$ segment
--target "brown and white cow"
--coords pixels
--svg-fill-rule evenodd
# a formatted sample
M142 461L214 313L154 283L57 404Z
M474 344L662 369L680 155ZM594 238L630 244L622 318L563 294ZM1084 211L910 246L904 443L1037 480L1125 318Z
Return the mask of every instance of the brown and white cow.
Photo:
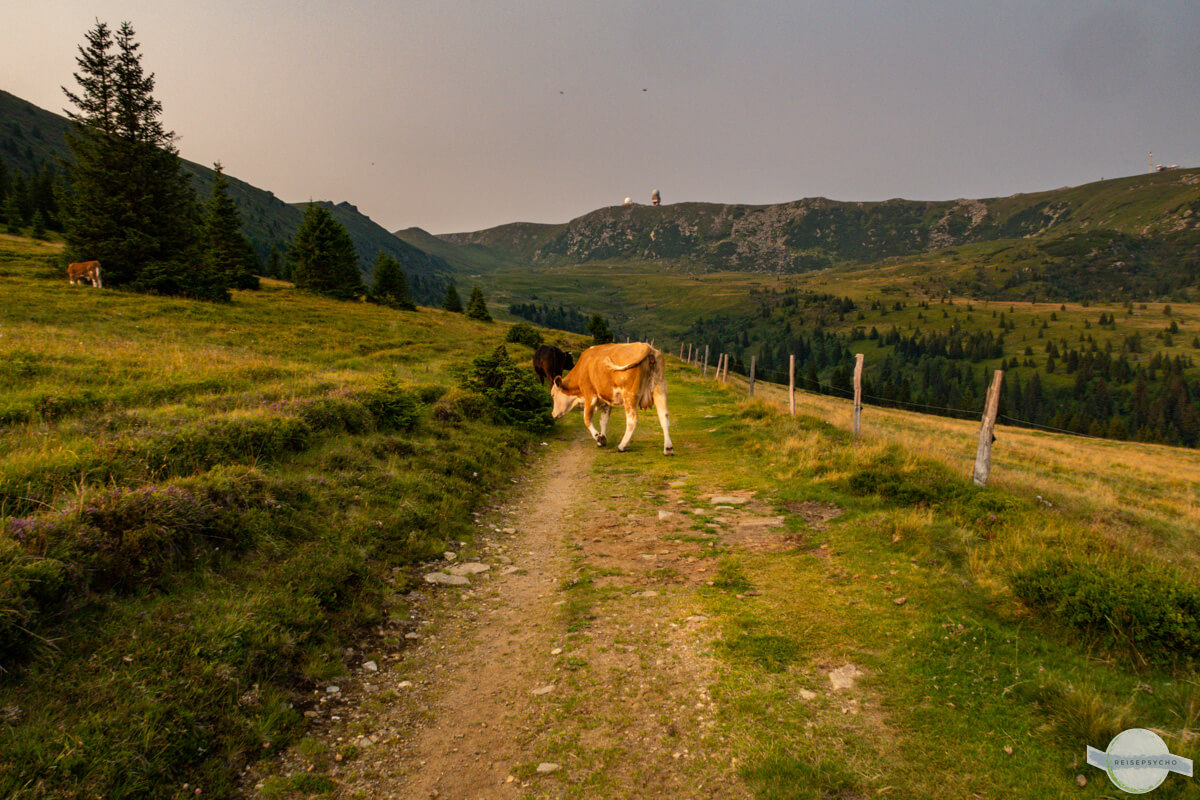
M622 405L626 414L626 430L617 450L625 452L637 425L639 408L655 407L664 437L664 454L673 455L673 446L670 438L664 355L649 344L639 343L595 345L582 353L573 369L564 377L554 379L551 389L554 419L560 418L577 406L582 406L585 424L599 447L607 444L606 433L611 407ZM600 414L600 430L593 425L592 416L598 407Z
M96 260L81 262L76 262L68 264L68 271L69 283L73 285L87 279L94 288L102 288L100 262Z

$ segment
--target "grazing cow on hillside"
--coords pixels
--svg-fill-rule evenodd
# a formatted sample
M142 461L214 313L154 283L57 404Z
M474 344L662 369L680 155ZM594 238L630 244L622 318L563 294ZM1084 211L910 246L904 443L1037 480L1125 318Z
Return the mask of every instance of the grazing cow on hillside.
M563 373L571 369L574 365L574 361L571 355L555 347L547 345L540 345L533 355L532 363L541 383L545 385L547 380L552 381Z
M647 343L635 343L596 345L585 351L574 368L564 378L555 378L551 388L554 419L560 418L577 406L582 406L585 424L599 447L607 443L606 432L612 406L623 405L626 415L626 430L617 450L625 452L637 425L639 408L655 407L663 433L665 456L674 454L669 432L669 418L666 399L665 362L663 354ZM598 431L592 423L592 414L598 407L600 411L600 427Z
M87 279L94 288L102 288L100 264L98 260L70 263L68 266L68 271L69 283L73 285Z

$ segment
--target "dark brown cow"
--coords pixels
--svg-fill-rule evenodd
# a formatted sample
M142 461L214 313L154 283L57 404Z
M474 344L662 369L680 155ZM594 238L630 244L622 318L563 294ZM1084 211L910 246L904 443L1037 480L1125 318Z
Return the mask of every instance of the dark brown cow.
M655 407L663 433L665 456L674 454L669 432L669 418L666 401L665 360L662 353L647 343L634 343L598 345L586 350L570 373L562 378L555 378L551 388L554 419L560 418L577 406L582 406L585 424L599 447L607 444L606 431L611 407L622 404L626 414L626 430L618 450L625 451L637 426L639 408ZM592 415L596 408L600 409L600 430L592 424Z
M552 381L563 373L574 367L574 361L571 355L555 347L547 345L540 345L533 355L532 363L541 383L545 385L547 380Z
M81 262L76 262L68 264L68 271L69 283L73 285L78 283L85 279L89 281L94 288L102 288L100 264L98 260Z

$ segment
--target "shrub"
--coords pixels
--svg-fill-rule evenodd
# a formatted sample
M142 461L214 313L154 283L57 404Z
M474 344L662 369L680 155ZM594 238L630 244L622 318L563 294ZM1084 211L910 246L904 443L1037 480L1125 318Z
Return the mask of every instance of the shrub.
M386 378L367 396L366 405L375 416L379 427L388 429L410 431L416 428L419 420L419 405L416 397L401 387L395 378Z
M971 489L960 479L950 474L946 468L933 462L917 462L907 461L902 450L897 447L890 447L884 454L849 477L844 485L846 489L856 495L877 495L883 499L899 505L923 505L934 506L960 499L968 495Z
M463 380L464 388L479 393L488 398L494 407L497 421L529 430L540 431L551 429L553 421L551 415L552 404L549 396L530 370L519 367L512 361L503 345L499 345L490 355L477 357Z
M1064 556L1057 556L1013 574L1010 580L1015 595L1037 612L1116 646L1127 645L1149 660L1169 661L1181 658L1192 660L1200 656L1200 588L1186 583L1163 568L1076 561Z
M505 341L507 342L523 344L535 349L543 344L543 338L540 332L533 327L525 323L518 323L509 328Z
M494 414L494 408L490 400L482 394L464 389L451 389L433 405L433 417L439 421L447 423L456 423L466 420L479 420L492 421Z

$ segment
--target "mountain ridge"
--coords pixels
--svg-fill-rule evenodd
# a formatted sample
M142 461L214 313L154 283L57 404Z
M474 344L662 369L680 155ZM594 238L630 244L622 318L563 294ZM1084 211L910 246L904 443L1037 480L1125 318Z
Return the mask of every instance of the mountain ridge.
M511 223L479 231L439 235L443 242L550 266L618 258L677 263L693 269L793 273L850 263L865 263L984 242L1062 235L1102 229L1137 236L1168 235L1200 230L1200 169L1175 169L1005 197L932 201L893 199L878 201L839 201L816 197L769 205L686 202L663 206L630 205L604 207L560 224Z

